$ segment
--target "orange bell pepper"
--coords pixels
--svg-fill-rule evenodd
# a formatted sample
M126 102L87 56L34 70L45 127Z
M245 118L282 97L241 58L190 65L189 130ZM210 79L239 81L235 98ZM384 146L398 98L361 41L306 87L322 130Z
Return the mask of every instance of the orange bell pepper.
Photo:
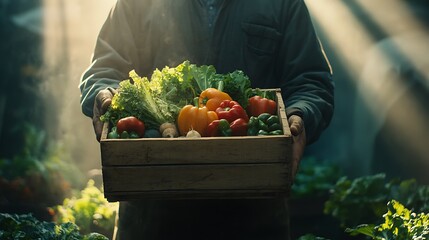
M227 93L222 91L223 89L223 82L221 81L217 89L215 88L208 88L201 92L198 103L200 107L206 106L209 111L215 111L223 100L232 100L232 98Z
M202 136L207 136L206 130L209 124L213 121L218 119L216 112L208 110L206 106L201 107L190 105L186 105L181 109L179 113L177 122L180 134L184 137L188 131L193 130L197 131Z

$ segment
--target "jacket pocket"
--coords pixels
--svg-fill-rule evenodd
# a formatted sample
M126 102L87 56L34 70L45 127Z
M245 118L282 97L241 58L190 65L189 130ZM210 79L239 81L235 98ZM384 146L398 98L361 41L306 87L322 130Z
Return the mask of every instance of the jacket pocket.
M243 22L241 25L244 32L246 36L246 43L248 50L258 55L272 55L276 50L279 42L281 38L281 34L275 29L271 27L266 26L247 22Z

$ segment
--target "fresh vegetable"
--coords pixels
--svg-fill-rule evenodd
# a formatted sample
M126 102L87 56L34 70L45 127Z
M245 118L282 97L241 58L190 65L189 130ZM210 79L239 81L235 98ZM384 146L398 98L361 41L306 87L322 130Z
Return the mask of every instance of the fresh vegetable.
M283 133L283 129L279 119L277 115L272 115L268 113L263 113L258 116L259 117L251 116L249 119L248 124L247 135L251 136L262 135L282 135Z
M272 115L276 114L277 110L277 104L274 100L263 97L258 95L250 98L249 98L248 102L247 111L250 116L258 116L263 113L267 113Z
M258 135L259 127L258 128L259 121L257 117L251 116L249 119L248 123L248 127L247 134L249 136L254 136Z
M244 74L244 72L240 70L236 70L232 72L222 75L219 77L212 77L211 82L212 86L217 86L221 80L223 83L223 87L222 91L228 93L230 97L239 103L245 109L248 103L249 93L251 89L251 82L248 76Z
M283 131L281 130L271 130L273 131L269 131L268 134L269 135L282 135L283 133Z
M237 119L241 118L246 122L248 121L248 117L246 112L241 106L238 102L230 100L223 100L220 104L218 108L216 110L216 115L217 113L219 119L225 119L230 123Z
M126 131L124 131L120 134L120 138L122 139L126 139L130 138L130 134Z
M194 130L200 133L201 136L207 136L206 130L208 125L213 121L218 119L216 112L207 110L207 107L198 107L196 103L196 106L191 105L187 105L182 108L179 114L177 121L179 131L182 136L186 136L187 132L191 130ZM196 97L195 102L198 100Z
M125 117L132 116L142 120L147 128L158 128L162 123L174 121L180 108L179 108L173 103L167 101L159 94L154 94L149 81L146 77L141 78L133 69L129 74L131 79L125 80L120 82L118 90L118 93L113 96L111 105L105 114L100 118L104 121L108 121L115 123L120 119Z
M239 118L230 123L230 128L233 136L243 136L247 135L247 122L246 120L242 118Z
M165 123L160 126L159 130L162 136L162 137L167 138L171 138L178 137L179 135L176 125L173 123Z
M267 120L272 116L274 116L268 113L262 113L258 115L257 118L264 123L268 124Z
M207 136L211 137L222 136L231 136L232 134L232 130L231 130L229 122L225 119L218 119L220 120L215 120L211 122L208 126L207 131Z
M201 137L200 133L194 130L190 130L186 135L187 138L199 138Z
M122 118L118 121L116 126L118 135L119 134L121 134L125 131L129 133L129 134L133 132L137 134L139 138L140 137L143 137L145 132L145 126L143 121L141 121L135 117L134 116L130 116L128 117Z
M279 118L277 115L273 115L269 116L266 120L266 123L270 126L274 126L272 125L278 124L280 123ZM281 128L282 127L278 128L281 129Z
M109 139L116 139L120 138L120 136L117 132L117 128L115 125L108 134L107 137Z
M145 138L159 138L161 137L161 133L158 130L154 129L147 129L145 132L144 136L142 137Z
M174 138L179 136L178 132L176 128L169 128L165 129L162 133L162 137L165 138Z
M219 85L218 89L214 88L208 88L201 93L199 97L199 107L206 106L208 110L213 111L215 111L224 100L232 100L232 99L227 93L223 92L222 91L223 87L222 86L222 80Z
M204 83L205 81L204 76L210 77L209 70L213 69L215 71L213 67L205 66L200 67L190 63L189 61L185 61L175 67L170 67L166 66L160 70L156 69L152 74L150 80L150 87L155 97L163 99L168 102L176 105L180 108L192 101L193 98L198 96L200 92L206 88ZM201 82L201 88L200 85L200 80Z

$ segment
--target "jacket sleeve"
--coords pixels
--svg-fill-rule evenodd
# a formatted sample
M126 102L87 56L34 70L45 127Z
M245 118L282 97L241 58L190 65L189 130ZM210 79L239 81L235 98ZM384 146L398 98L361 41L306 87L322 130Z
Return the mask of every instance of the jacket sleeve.
M128 78L129 71L139 66L139 62L134 35L137 22L133 14L138 11L130 11L134 8L128 0L118 0L111 10L105 22L102 27L97 39L90 66L84 72L81 78L79 86L81 93L80 99L82 111L86 116L92 117L93 113L93 106L95 97L100 90L108 88L117 88L120 81Z
M281 46L280 54L279 69L282 69L281 79L288 79L281 82L281 87L286 107L286 111L289 116L293 114L301 116L304 121L307 136L307 145L318 139L321 133L329 124L333 115L334 103L334 84L332 80L332 70L319 41L316 35L311 19L304 1L300 0L292 0L291 7L286 10L288 18L287 23L284 27L284 33Z

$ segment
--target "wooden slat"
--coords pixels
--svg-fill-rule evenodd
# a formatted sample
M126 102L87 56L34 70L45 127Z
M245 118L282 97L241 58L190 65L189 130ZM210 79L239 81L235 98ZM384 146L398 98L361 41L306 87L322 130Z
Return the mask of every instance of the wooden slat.
M105 192L104 194L108 201L113 202L127 200L150 199L172 199L176 200L183 199L251 199L255 199L285 197L289 195L289 191L282 191L254 189L248 189L244 190L240 189L232 189L206 190L175 190L153 191L127 192L122 191L116 192Z
M256 137L223 137L209 138L187 139L182 138L162 139L141 140L137 139L105 141L101 143L103 149L102 154L103 166L119 166L136 165L159 164L194 164L199 163L203 164L208 163L245 163L283 162L288 161L290 157L291 139L280 136L260 136Z
M281 164L234 164L228 165L221 164L217 165L166 166L122 167L103 167L103 178L105 186L104 192L133 191L181 190L218 189L238 189L285 190L289 187L289 182L287 168Z

